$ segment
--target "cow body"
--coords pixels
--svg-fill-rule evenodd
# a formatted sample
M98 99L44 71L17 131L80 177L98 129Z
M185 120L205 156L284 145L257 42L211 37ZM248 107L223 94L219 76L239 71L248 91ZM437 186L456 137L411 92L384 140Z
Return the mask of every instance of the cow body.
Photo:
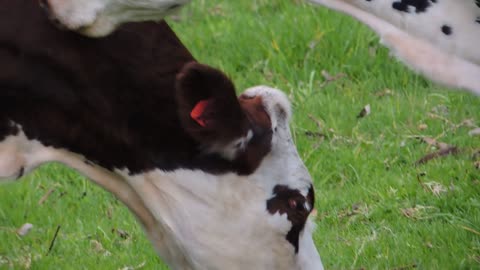
M380 36L383 43L392 50L396 56L414 70L419 71L434 81L444 84L451 87L467 89L479 95L480 93L480 55L477 45L480 41L480 4L478 0L451 1L419 0L310 0L310 1L345 13L355 18L368 26Z
M165 22L128 24L106 38L90 39L72 32L62 31L53 26L38 4L31 0L2 1L0 6L0 180L17 179L46 162L60 162L78 171L116 196L135 214L161 257L174 269L321 269L322 265L312 239L313 223L307 219L314 206L314 191L310 175L298 155L289 131L290 106L287 97L278 90L262 86L250 88L238 98L230 80L216 69L197 63Z

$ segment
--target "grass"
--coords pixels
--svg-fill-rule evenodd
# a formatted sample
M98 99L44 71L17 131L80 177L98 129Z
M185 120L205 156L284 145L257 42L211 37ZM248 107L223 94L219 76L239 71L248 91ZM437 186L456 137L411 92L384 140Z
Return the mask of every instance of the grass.
M289 94L294 108L293 131L298 148L315 181L316 192L317 228L314 237L326 269L480 269L480 169L475 168L474 152L480 149L480 137L468 136L469 122L480 126L480 98L459 91L451 91L429 82L411 72L390 57L387 50L378 45L378 38L365 27L340 14L291 0L213 1L196 0L169 23L198 60L224 70L235 82L239 91L253 85L266 84L282 89ZM53 164L44 167L17 183L0 186L0 269L164 269L134 218L117 200L75 173L61 166ZM415 165L415 161L437 149L419 141L418 136L428 136L462 149L459 154L434 159L422 165ZM34 224L32 231L25 237L16 236L15 229L27 222ZM356 117L365 104L371 105L371 114L363 118ZM327 82L323 70L334 76L341 73L345 76ZM62 225L51 252L49 247L58 225ZM54 192L39 206L38 201L52 188ZM128 237L122 237L118 230L128 232Z

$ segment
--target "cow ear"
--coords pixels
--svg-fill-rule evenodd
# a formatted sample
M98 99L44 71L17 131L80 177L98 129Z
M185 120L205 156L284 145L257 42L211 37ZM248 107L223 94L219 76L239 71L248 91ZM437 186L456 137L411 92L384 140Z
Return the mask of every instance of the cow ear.
M183 67L176 77L176 97L179 108L179 117L182 125L187 132L196 140L203 144L220 146L225 145L240 138L248 133L248 120L241 108L240 104L237 98L233 84L227 76L218 70L211 67L194 62L190 62Z

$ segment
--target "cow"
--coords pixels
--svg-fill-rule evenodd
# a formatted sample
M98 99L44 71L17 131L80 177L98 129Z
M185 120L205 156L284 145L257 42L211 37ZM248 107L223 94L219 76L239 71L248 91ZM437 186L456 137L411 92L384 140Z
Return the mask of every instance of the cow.
M480 41L480 0L454 1L425 0L307 0L311 2L348 14L368 26L380 36L383 43L393 51L394 55L412 69L421 73L431 80L451 87L466 89L480 95L480 55L476 46ZM192 1L190 0L141 0L135 1L117 0L40 0L44 8L49 11L50 17L61 27L76 31L91 37L98 37L107 35L120 25L130 21L160 20L174 11Z
M451 87L467 89L480 96L480 54L478 48L480 41L480 0L451 1L443 0L308 0L312 2L348 14L368 26L380 36L383 43L392 50L395 56L413 69L423 74L431 80Z
M137 218L160 257L173 269L288 269L311 270L324 268L312 238L314 223L310 216L314 206L314 188L311 177L298 154L289 129L291 110L288 98L279 90L265 86L253 86L237 97L232 81L219 70L197 62L165 22L142 22L125 24L106 37L93 39L71 31L62 31L52 24L38 2L29 0L0 0L0 181L15 181L45 163L59 162L77 171L116 196Z

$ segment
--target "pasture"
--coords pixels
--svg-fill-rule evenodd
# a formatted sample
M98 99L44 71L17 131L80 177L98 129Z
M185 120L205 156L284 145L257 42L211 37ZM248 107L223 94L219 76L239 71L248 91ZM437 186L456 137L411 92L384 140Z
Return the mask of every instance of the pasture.
M480 98L464 92L452 91L432 83L415 74L393 59L371 31L346 16L295 0L210 1L196 0L167 21L199 61L221 69L233 79L239 92L253 85L264 84L284 90L290 97L294 111L292 127L298 149L315 181L316 197L316 224L315 241L326 269L480 269L480 136L473 136L468 133L480 125ZM0 185L0 269L165 269L138 224L125 207L112 196L74 172L58 164L50 164L16 182ZM15 232L26 222L35 226L23 237ZM428 154L447 149L450 154L432 158ZM359 113L368 104L371 109L369 114L359 118Z

